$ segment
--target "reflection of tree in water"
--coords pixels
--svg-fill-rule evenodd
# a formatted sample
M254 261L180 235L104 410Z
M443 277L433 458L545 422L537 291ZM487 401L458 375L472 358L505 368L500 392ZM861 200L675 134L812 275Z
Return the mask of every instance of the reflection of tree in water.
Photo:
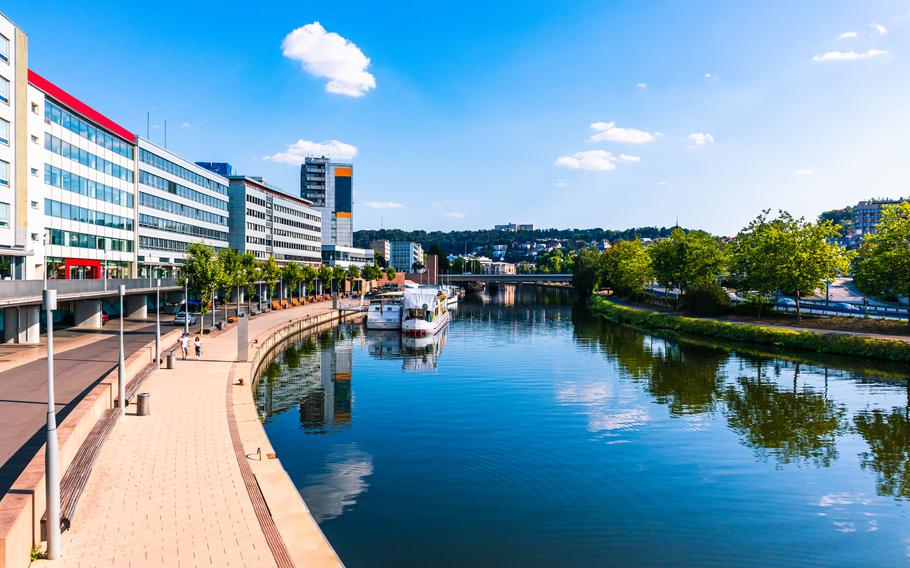
M910 406L902 408L896 407L888 411L877 409L863 411L854 416L854 424L856 429L869 445L869 450L860 454L861 464L864 469L869 468L877 473L877 491L878 495L910 498Z
M712 410L716 399L724 384L724 374L720 371L730 356L726 350L712 347L673 341L645 335L628 326L605 325L576 318L575 322L576 336L589 341L594 338L608 356L616 361L622 373L637 381L644 383L648 391L659 403L667 405L671 414L696 414Z
M774 455L780 464L804 461L827 467L837 458L836 436L846 430L844 407L826 399L824 395L816 392L809 386L798 387L799 364L795 365L792 389L782 389L779 385L762 379L762 365L758 363L757 378L739 377L734 385L728 386L725 392L728 422L731 428L741 434L746 442L761 456Z

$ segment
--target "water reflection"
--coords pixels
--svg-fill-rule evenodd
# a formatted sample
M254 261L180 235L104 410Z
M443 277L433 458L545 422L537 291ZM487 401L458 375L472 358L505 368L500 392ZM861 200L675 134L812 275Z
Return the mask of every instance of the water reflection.
M860 412L854 417L855 428L867 443L870 448L861 454L861 466L877 472L877 494L902 498L910 498L910 404L906 407L896 407L886 411L879 408Z
M724 390L728 421L731 428L743 436L745 442L756 450L757 455L764 456L769 453L781 463L800 461L811 462L819 466L829 466L837 456L836 437L846 431L846 408L831 401L808 385L798 386L799 364L795 365L793 370L792 389L785 389L763 377L762 364L757 364L755 377L742 376Z
M341 516L346 508L354 505L358 496L366 491L368 487L367 479L373 472L373 458L359 449L355 443L343 446L334 448L325 458L325 471L307 476L300 493L317 523Z
M399 331L368 331L366 342L368 351L371 357L378 359L400 359L402 363L402 369L406 372L431 372L436 370L439 358L445 346L448 332L448 326L433 336L425 337L404 337Z

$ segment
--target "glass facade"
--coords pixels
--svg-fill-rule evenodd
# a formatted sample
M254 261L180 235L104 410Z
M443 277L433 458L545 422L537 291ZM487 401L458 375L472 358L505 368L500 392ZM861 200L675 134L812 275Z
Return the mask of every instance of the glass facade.
M195 184L217 192L223 195L227 195L227 186L221 184L217 182L150 152L140 148L139 154L139 158L141 162L145 163Z
M134 159L133 145L93 125L50 100L45 100L45 118L96 144L127 158Z
M114 204L132 208L134 204L133 194L128 192L117 189L99 182L92 181L56 167L45 164L45 183L52 186Z
M215 224L224 225L228 225L228 217L198 209L142 192L140 192L140 205L155 209L172 213Z
M99 226L133 231L133 221L132 219L93 210L49 199L45 199L45 214L49 216L63 219L91 224Z
M133 252L133 240L111 238L57 229L47 228L47 240L48 244L53 245L66 246L80 248L115 251L122 252Z
M142 227L183 234L204 238L228 241L228 236L227 232L209 229L195 225L156 217L144 214L140 214L139 219L139 226Z
M140 183L153 188L159 189L168 193L219 209L228 210L228 201L219 199L168 180L140 169Z
M133 169L118 165L99 157L92 153L72 145L48 133L45 133L45 148L50 151L101 172L124 180L132 183L134 178Z

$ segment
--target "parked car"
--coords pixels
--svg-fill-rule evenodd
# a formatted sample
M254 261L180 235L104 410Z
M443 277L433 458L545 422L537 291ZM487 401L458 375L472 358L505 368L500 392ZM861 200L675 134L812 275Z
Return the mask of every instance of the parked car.
M777 300L776 304L782 306L795 306L796 304L795 300L791 298L787 297L781 297Z
M195 315L184 312L178 312L175 316L173 321L173 325L187 325L187 318L189 319L188 323L191 325L195 324L197 320Z
M859 311L860 307L854 304L843 302L839 302L837 303L832 303L831 306L842 310L849 311Z

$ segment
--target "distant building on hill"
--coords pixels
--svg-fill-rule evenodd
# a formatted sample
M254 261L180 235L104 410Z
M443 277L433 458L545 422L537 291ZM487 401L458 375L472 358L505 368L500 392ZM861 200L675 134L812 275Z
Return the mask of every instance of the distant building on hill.
M534 230L533 224L520 224L508 223L510 224L496 225L494 226L494 230L498 231L509 232L532 231Z
M858 245L866 234L874 233L875 227L879 222L881 218L881 212L884 207L891 205L896 205L908 201L907 197L896 199L879 199L863 201L859 202L853 209L853 214L854 228L853 233L849 236L851 241Z

